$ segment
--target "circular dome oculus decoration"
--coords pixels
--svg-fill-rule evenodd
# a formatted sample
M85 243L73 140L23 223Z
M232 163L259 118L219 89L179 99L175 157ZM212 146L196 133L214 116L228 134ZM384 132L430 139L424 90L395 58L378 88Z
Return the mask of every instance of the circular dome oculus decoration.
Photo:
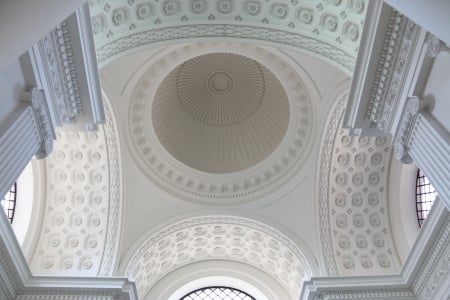
M212 173L221 173L234 172L246 169L268 157L282 141L288 127L290 114L288 98L281 84L272 72L251 58L231 53L210 53L193 58L180 65L167 75L156 92L152 107L152 122L157 137L166 150L179 161L197 170Z

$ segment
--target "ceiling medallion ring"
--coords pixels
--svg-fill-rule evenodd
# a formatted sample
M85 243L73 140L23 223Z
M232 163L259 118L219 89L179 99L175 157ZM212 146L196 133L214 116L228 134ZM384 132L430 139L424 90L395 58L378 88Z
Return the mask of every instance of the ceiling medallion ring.
M210 93L215 96L220 96L227 95L234 87L234 80L232 75L228 72L224 70L217 70L219 71L212 72L208 77L207 83L207 87Z
M298 70L294 69L288 58L281 53L269 51L267 48L242 42L230 42L208 41L181 46L154 63L130 90L131 99L128 115L129 134L128 139L132 152L145 174L157 184L172 194L193 202L210 205L233 205L254 200L276 189L288 178L287 174L295 172L300 168L310 149L309 141L311 134L313 123L311 100L307 89ZM287 130L282 138L281 144L263 161L241 171L223 174L218 174L202 171L188 166L174 158L161 144L152 126L148 125L146 113L152 110L152 102L147 99L153 99L158 87L155 83L162 82L167 73L188 60L203 54L213 54L218 52L237 53L253 59L259 63L263 62L278 78L287 94L289 103L289 122Z
M264 73L260 64L247 58L243 62L242 59L236 60L236 54L228 53L212 53L195 57L183 63L178 72L176 80L176 85L177 97L180 103L188 114L202 123L214 126L228 126L235 125L245 120L250 117L256 112L263 101L266 94L266 79ZM253 85L252 94L248 95L249 99L236 104L236 100L249 88L242 81L242 73L252 75L254 80ZM210 95L209 102L203 110L198 107L202 105L201 100L194 93L199 91L186 89L186 86L203 88L203 84ZM200 76L192 76L193 72L203 69L202 65L209 65L216 66L218 60L223 62L223 66L218 69L203 70L209 75L205 77ZM244 69L236 70L236 64ZM221 118L216 118L218 113Z

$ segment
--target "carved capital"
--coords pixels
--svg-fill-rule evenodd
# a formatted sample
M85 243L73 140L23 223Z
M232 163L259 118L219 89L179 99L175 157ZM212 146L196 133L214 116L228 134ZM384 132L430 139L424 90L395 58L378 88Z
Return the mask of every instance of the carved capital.
M30 92L24 93L23 98L24 102L30 103L33 109L34 114L36 122L38 126L41 140L41 144L40 148L36 154L36 157L39 159L47 157L51 153L53 149L53 142L54 132L47 103L45 97L43 90L37 88L33 88Z
M399 124L398 132L395 141L394 146L394 150L396 158L404 163L411 164L412 160L408 153L408 148L407 144L415 121L418 113L423 108L423 104L421 100L416 96L412 96L407 98L401 117Z
M427 42L427 49L426 53L429 57L434 58L438 55L441 50L441 48L443 44L436 36L430 34L428 37Z

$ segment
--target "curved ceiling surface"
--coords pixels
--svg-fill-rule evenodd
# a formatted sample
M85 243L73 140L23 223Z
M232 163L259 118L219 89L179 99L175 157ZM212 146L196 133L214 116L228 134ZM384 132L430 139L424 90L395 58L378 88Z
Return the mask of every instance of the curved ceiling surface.
M175 0L153 1L123 1L91 0L90 5L91 15L98 60L101 66L133 50L163 42L183 41L201 38L233 38L262 41L279 46L286 46L320 58L336 66L348 74L352 74L361 36L363 21L369 5L367 0L293 0L289 1L261 0L243 1L239 0L201 0L185 1Z
M128 138L130 148L140 167L154 182L185 199L203 203L225 205L246 202L280 186L287 174L298 171L309 152L309 142L313 123L310 93L290 58L254 44L235 42L202 42L174 47L148 64L126 88L125 95L131 97L128 114Z
M152 107L152 121L155 132L165 149L179 161L197 170L213 173L223 173L243 170L261 161L271 154L280 143L287 129L289 121L289 102L282 86L273 73L254 60L241 55L230 53L211 53L192 58L175 69L165 78L156 92Z

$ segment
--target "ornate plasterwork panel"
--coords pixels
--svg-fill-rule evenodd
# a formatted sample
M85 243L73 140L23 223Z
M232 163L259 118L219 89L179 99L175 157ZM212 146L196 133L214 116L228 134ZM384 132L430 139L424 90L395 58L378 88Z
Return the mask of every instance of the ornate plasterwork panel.
M162 229L144 240L130 255L126 263L124 274L135 281L140 297L145 296L155 283L164 276L180 267L199 261L220 259L236 261L256 267L275 279L284 287L292 299L298 299L303 281L308 279L312 274L308 263L299 248L288 238L276 230L262 223L248 219L228 216L209 216L184 220Z
M45 209L41 232L30 266L32 273L42 275L80 275L84 276L111 275L116 256L119 230L121 200L119 155L114 124L110 111L108 111L107 123L96 132L90 132L58 131L53 153L45 160L47 172L46 177L47 185Z
M392 239L387 209L387 176L392 150L386 138L379 137L375 138L349 136L346 130L341 129L341 120L345 98L340 100L328 123L323 142L319 173L319 216L322 246L326 270L329 275L369 275L396 273L400 270L399 264Z
M369 1L359 0L294 0L288 1L266 0L248 0L244 1L230 0L201 0L181 1L177 0L153 1L142 1L138 0L118 1L90 0L90 6L94 35L98 59L101 65L121 54L134 48L158 42L180 39L214 37L228 37L261 40L291 46L318 56L340 67L347 73L352 73L361 35L363 22Z
M246 43L230 42L199 42L179 47L164 56L150 65L133 86L128 87L131 99L128 114L128 133L130 147L139 165L148 177L171 193L178 195L184 199L207 204L216 204L223 205L240 203L255 199L277 188L301 167L303 162L309 154L313 117L310 94L299 72L292 67L292 63L288 59L265 48ZM270 70L282 85L289 101L289 122L288 127L280 143L270 155L262 161L242 171L222 174L203 172L181 163L168 153L161 144L155 132L151 118L151 114L154 97L161 82L172 70L193 57L216 52L225 53L236 53L253 59ZM262 117L267 118L270 114Z
M419 273L414 279L412 284L415 294L420 297L420 299L426 300L437 299L435 294L440 287L445 286L445 280L449 278L450 274L450 215L447 213L447 217L432 244Z

